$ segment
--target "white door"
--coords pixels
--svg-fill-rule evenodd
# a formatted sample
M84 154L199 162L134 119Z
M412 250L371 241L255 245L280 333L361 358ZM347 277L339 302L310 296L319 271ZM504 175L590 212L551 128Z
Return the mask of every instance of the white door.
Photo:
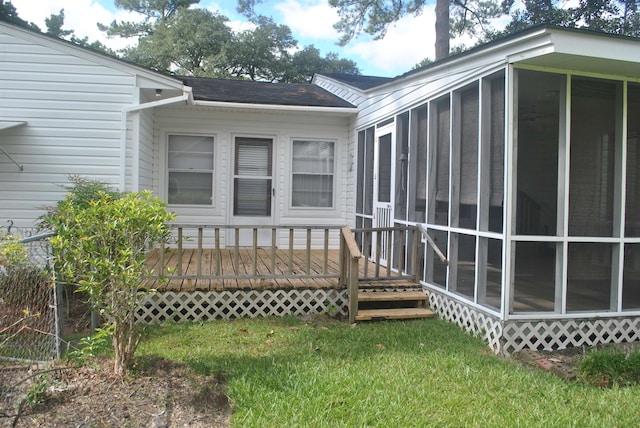
M376 130L374 165L375 169L374 174L373 223L373 227L391 227L393 224L393 171L394 167L393 156L393 125ZM384 232L381 236L380 248L381 250L380 256L381 262L385 264L389 257L387 246L390 234ZM377 234L373 235L373 249L377 248Z
M269 138L258 138L236 137L234 147L233 172L233 188L231 204L232 206L232 225L270 226L274 224L273 206L274 187L273 176L273 140ZM241 229L238 244L242 246L253 246L253 229ZM258 246L271 246L271 229L258 229ZM235 233L230 233L227 239L228 245L233 245L235 241Z

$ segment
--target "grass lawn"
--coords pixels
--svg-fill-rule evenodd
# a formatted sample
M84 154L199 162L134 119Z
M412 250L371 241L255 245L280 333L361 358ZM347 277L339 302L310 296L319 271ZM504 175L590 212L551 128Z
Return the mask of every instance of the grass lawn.
M305 323L293 318L264 318L179 325L151 328L138 350L139 358L157 356L185 362L200 374L226 373L229 394L234 406L233 427L458 427L466 426L515 427L636 427L640 420L640 387L603 389L574 382L566 382L548 373L531 369L493 355L484 343L465 334L452 324L434 319L421 321L363 323L354 327L342 322Z

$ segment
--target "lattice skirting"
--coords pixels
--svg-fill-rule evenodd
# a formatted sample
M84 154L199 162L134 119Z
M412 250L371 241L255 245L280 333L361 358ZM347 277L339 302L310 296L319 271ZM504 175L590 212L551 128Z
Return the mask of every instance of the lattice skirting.
M431 308L441 318L456 324L465 331L475 336L482 338L497 355L502 351L501 341L502 335L502 324L500 320L496 318L467 306L462 303L443 294L430 290L426 290Z
M141 323L154 323L213 320L245 317L276 316L316 314L327 313L344 316L348 315L348 298L346 290L332 289L292 289L288 290L257 290L166 292L157 292L147 295L141 303L136 315L136 322Z
M503 353L509 354L524 349L540 349L549 350L580 346L590 346L608 343L615 343L632 342L640 340L640 318L636 317L626 318L603 318L559 320L523 321L507 321L503 327Z
M553 350L579 346L591 346L608 343L618 343L640 341L640 317L633 317L550 320L502 321L495 317L431 289L426 289L430 305L440 318L455 323L466 332L482 338L496 354L509 355L524 349Z

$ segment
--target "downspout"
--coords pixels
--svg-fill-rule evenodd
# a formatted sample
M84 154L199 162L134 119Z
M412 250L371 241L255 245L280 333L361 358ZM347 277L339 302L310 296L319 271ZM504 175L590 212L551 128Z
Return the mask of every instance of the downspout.
M126 158L127 136L127 124L129 113L138 113L143 110L182 102L193 103L192 88L187 86L182 86L183 94L179 96L146 103L128 106L123 108L121 114L121 136L120 159L120 190L124 192L126 185ZM133 135L132 142L132 189L135 191L139 190L139 172L140 156L139 151L140 149L139 130Z

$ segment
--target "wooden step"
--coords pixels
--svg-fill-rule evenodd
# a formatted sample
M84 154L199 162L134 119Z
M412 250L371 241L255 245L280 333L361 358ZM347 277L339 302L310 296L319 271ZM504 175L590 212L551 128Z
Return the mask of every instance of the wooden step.
M392 309L373 309L359 310L355 318L356 321L388 320L395 319L406 319L429 318L435 316L432 310L425 308L394 308Z
M427 297L425 293L421 291L387 291L383 292L362 292L358 293L358 302L379 302L386 301L384 302L397 301L426 301Z

